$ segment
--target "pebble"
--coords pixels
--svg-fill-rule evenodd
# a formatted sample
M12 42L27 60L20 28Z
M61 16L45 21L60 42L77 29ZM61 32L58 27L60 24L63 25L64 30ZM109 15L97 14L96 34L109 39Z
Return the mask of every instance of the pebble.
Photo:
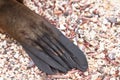
M108 56L111 60L115 60L115 55L117 54L113 53L109 53Z
M14 57L18 59L19 57L19 53L15 53Z

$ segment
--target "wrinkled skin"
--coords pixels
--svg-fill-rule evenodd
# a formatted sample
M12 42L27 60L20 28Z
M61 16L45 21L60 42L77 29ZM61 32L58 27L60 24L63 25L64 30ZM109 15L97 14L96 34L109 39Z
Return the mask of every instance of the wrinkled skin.
M23 0L0 0L0 28L2 29L12 37L16 40L22 45L24 49L34 62L39 69L48 74L54 74L57 72L61 72L65 73L70 70L74 68L78 69L82 71L86 71L88 67L88 64L85 56L83 52L68 39L57 29L51 24L43 17L35 13L28 8L22 4L21 4Z

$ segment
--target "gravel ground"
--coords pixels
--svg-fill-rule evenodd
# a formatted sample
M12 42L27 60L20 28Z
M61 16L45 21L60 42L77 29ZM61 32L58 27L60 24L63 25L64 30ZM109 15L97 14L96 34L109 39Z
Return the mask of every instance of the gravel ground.
M29 68L33 63L31 60L22 48L19 43L18 43L7 35L8 34L0 34L0 80L120 80L120 0L25 0L25 5L29 7L32 10L41 15L46 17L51 23L56 25L57 28L77 45L78 45L80 49L84 52L88 60L89 65L89 69L85 72L82 72L78 70L72 70L70 71L66 74L58 74L50 76L38 70L39 69L35 66L31 68Z

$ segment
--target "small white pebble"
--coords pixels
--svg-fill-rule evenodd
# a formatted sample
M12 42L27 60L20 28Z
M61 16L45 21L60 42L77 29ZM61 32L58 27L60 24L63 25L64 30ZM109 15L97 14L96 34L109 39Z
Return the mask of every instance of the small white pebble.
M89 76L87 75L89 74L87 70L85 73L84 71L84 75L87 76Z
M111 75L115 74L116 69L114 68L116 67L112 67L110 71L110 72Z
M0 79L0 80L4 80L1 76Z
M105 58L105 54L103 53L99 54L94 57L101 59L100 58L102 59Z
M106 27L103 23L101 26L103 31L107 31L107 25Z
M113 53L109 53L108 57L112 60L116 59L115 58L115 55L117 54Z
M67 28L63 25L65 24L60 24L60 30L65 30Z
M28 67L32 67L34 64L35 63L31 60L28 65Z
M112 77L114 78L110 78L110 80L116 80L116 78Z
M0 63L0 67L4 67L5 63L3 59Z
M105 60L99 59L97 61L98 66L99 65L105 65L106 64Z
M93 29L90 33L91 40L92 39L94 39L96 35L96 33Z
M17 58L19 57L19 53L15 53L14 57Z
M101 51L105 50L104 49L105 44L102 42L100 42L100 45L99 50Z
M0 39L5 39L6 35L4 34L0 34Z

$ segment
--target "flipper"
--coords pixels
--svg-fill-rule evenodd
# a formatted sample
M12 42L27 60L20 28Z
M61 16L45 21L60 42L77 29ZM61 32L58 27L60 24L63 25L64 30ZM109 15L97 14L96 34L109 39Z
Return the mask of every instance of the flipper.
M41 31L40 29L40 34L42 31L43 35L42 36L37 33L34 31L33 30L34 34L38 37L35 39L30 39L29 37L29 40L33 43L34 43L35 46L27 44L28 43L23 43L22 45L25 50L26 50L29 55L33 60L38 67L40 69L48 74L53 74L57 72L62 72L66 73L69 70L74 68L78 69L82 71L86 71L87 67L88 69L88 64L85 56L83 52L67 38L57 29L45 19L41 17L42 25L42 26L46 27L43 29L47 29L47 27L49 31L47 32L43 32L47 30L43 30ZM48 65L46 66L48 67L47 70L49 71L46 71L46 68L42 68L41 65L44 66ZM39 63L38 61L37 63L35 58L37 58L37 62L39 59ZM38 26L39 28L39 25Z

